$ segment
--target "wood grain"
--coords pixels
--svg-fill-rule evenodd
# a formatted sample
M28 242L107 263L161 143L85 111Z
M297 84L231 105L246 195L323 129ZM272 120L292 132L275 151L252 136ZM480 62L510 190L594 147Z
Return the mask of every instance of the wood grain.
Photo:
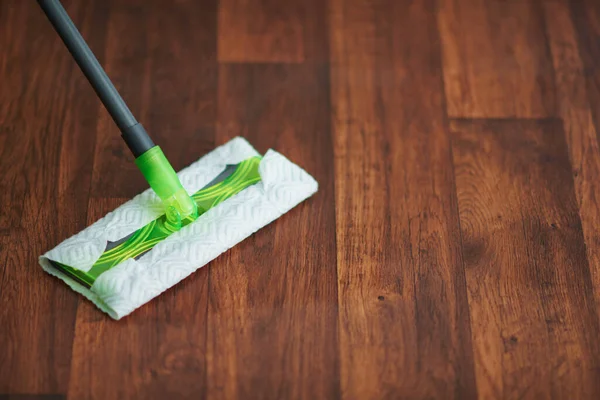
M593 281L596 303L600 305L600 235L597 229L600 217L600 153L597 128L594 123L593 108L588 100L585 69L580 56L576 30L570 18L570 11L565 3L558 1L546 1L544 5L548 35L556 78L556 83L559 112L563 121L569 153L579 214L580 215L588 259Z
M148 34L150 87L149 98L149 111L144 125L171 161L175 170L179 170L193 162L214 148L214 130L217 114L216 110L217 76L216 17L217 1L184 1L174 8L171 0L158 0L146 6L148 14Z
M552 65L544 35L544 21L537 2L532 0L517 1L483 0L441 0L438 18L442 46L444 78L449 116L463 118L508 118L512 117L535 118L553 116L555 112L553 84Z
M600 110L597 109L600 102L600 69L597 61L600 56L600 49L598 45L598 41L600 37L600 4L595 1L584 0L577 3L569 4L570 11L569 16L572 21L576 31L576 37L583 68L587 95L595 126L600 126ZM600 141L600 132L596 131L598 140Z
M322 34L325 29L325 2L318 0L290 0L286 1L270 0L223 0L219 2L218 19L219 26L218 45L219 60L223 62L269 62L298 63L310 60L324 60L326 56L326 39Z
M328 69L323 66L252 66L228 65L220 68L218 143L243 134L262 152L272 147L314 175L320 185L318 195L282 217L218 259L210 265L209 341L207 357L209 398L335 398L339 396L337 341L337 310L332 157L331 140L327 134L329 127Z
M598 372L599 349L593 334L599 327L593 296L593 289L573 187L570 165L560 121L518 121L456 122L452 124L456 182L461 222L473 340L479 394L485 398L548 398L553 397L594 398L599 395Z
M9 250L11 245L11 241L9 237L5 236L0 236L0 266L3 266L0 269L0 288L3 287L3 280L6 273L6 268L5 267L8 263L9 258L10 254Z
M23 45L26 39L26 31L14 29L11 22L18 24L25 25L28 19L27 8L21 3L13 2L4 2L0 7L0 46L2 53L0 60L0 75L3 79L2 89L0 93L0 156L3 161L3 170L0 176L0 204L11 205L11 207L3 207L0 211L0 235L8 235L11 230L20 227L20 217L23 207L23 199L26 186L23 176L23 165L29 139L28 135L18 135L19 132L25 132L25 122L20 111L24 103L23 96L27 88L24 84L27 70L19 66L25 63L28 53L24 49Z
M7 172L16 183L15 188L19 196L23 187L22 199L11 195L11 203L19 212L17 222L10 226L10 241L7 247L7 257L0 289L0 326L0 342L9 344L0 363L0 393L64 393L68 384L75 313L77 300L67 288L59 286L37 267L37 258L64 238L70 216L79 214L83 207L75 205L66 214L59 204L61 176L59 170L63 129L78 118L68 111L71 107L72 87L68 84L72 66L70 57L58 40L47 41L38 39L52 32L39 9L29 7L22 9L13 4L8 6L10 16L30 27L16 43L31 47L8 62L22 66L22 95L9 104L8 114L4 115L13 132L6 131L10 136L23 138L25 153L20 153L22 144L19 140L14 143L17 153L7 156L9 164L16 155L15 163ZM85 7L66 4L76 20L81 20ZM79 198L87 203L85 188ZM55 222L57 216L62 216L60 225ZM12 185L2 189L11 193ZM11 146L12 138L8 138L6 145ZM45 68L37 67L47 62Z
M37 257L148 187L107 113L34 2L2 0L0 8L0 399L165 399L176 398L242 399L427 399L600 398L600 240L599 236L600 112L600 6L596 1L372 0L157 0L63 1L67 9L132 110L178 170L235 136L245 136L261 153L273 147L313 175L319 183L319 193L121 321L113 321L84 298L40 270Z
M460 255L460 238L448 138L444 117L443 89L432 2L422 1L408 3L398 2L337 1L331 3L332 98L336 185L336 220L342 392L345 398L467 398L476 395L471 355L468 312L462 261ZM401 37L402 41L391 41L390 37Z
M150 67L150 51L148 45L148 16L150 12L144 0L130 0L126 1L110 0L105 3L110 15L105 35L105 46L103 54L99 49L90 48L102 56L102 65L135 117L147 128L148 112L151 100ZM97 136L94 160L94 169L91 192L93 198L132 197L149 187L133 162L133 157L120 137L120 132L104 107L101 107L97 125Z

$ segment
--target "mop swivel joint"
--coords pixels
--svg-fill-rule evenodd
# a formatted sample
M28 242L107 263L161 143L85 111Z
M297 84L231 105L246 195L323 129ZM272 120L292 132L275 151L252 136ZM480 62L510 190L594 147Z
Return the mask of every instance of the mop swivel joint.
M183 220L188 219L196 220L198 213L197 205L187 192L183 187L177 175L159 146L154 146L135 159L135 162L148 182L150 186L162 201L165 206L166 221L170 228L177 230L181 228Z

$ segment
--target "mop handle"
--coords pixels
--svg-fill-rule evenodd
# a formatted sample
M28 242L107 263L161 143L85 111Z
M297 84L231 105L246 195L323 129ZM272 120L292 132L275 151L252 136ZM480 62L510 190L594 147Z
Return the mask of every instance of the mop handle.
M59 0L37 0L42 9L95 91L121 132L122 137L133 154L137 158L155 145L141 124L137 121L85 41L62 5Z
M108 111L121 131L121 135L134 156L136 164L148 182L151 187L164 203L167 222L172 230L177 230L183 226L183 220L187 218L195 219L198 214L197 205L183 187L176 173L159 146L155 145L142 126L134 117L70 18L59 0L38 0L39 4Z

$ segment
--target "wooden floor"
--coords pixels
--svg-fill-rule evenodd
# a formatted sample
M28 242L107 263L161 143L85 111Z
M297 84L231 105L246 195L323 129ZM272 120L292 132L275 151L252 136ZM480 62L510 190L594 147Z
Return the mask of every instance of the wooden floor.
M600 391L600 2L593 0L436 0L123 0L67 1L66 7L131 108L178 170L234 136L243 135L261 152L274 147L315 176L321 186L318 194L125 319L115 322L38 267L37 257L147 187L113 123L33 0L1 0L0 13L0 399L471 399L599 399Z

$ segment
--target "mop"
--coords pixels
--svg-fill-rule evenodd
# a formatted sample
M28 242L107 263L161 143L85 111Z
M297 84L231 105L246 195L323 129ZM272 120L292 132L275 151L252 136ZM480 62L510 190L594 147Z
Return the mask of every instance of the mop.
M144 128L134 117L61 4L59 0L37 0L40 6L90 83L121 132L121 136L135 158L135 162L150 187L77 234L65 240L39 258L40 265L48 273L60 279L114 319L120 319L154 298L314 194L319 185L308 173L276 151L270 149L262 156L244 138L238 137L215 149L187 167L176 173L159 146L154 143Z

